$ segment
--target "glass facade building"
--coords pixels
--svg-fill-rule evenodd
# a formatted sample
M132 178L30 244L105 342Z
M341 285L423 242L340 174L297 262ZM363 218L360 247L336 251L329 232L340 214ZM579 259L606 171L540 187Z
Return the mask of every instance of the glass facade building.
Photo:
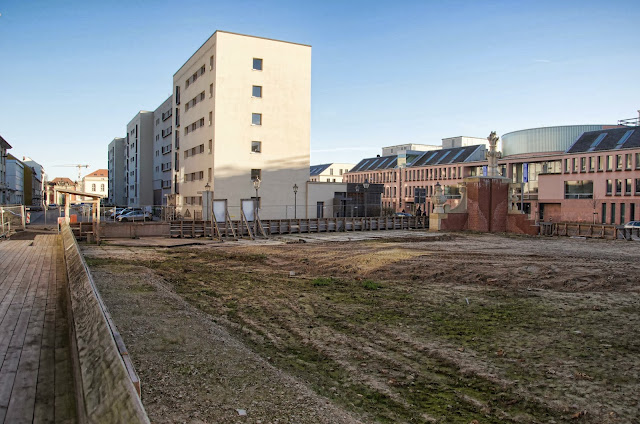
M566 151L584 132L601 130L609 125L572 125L570 126L562 126L535 128L516 131L508 133L502 135L502 152L504 156L529 153Z

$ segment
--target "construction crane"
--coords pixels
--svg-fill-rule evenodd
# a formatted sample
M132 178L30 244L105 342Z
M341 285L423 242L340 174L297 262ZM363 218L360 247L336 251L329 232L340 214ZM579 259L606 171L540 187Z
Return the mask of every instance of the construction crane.
M81 169L84 168L88 168L89 166L90 165L78 164L67 164L65 165L55 165L52 167L74 167L78 168L78 177L77 182L79 183L81 179Z

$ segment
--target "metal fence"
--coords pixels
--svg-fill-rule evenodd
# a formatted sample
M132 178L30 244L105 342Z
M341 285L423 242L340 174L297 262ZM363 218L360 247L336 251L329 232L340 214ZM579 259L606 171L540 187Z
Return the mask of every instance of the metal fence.
M13 231L17 229L25 229L26 220L25 219L25 209L23 205L6 205L4 206L0 206L0 237L6 237Z

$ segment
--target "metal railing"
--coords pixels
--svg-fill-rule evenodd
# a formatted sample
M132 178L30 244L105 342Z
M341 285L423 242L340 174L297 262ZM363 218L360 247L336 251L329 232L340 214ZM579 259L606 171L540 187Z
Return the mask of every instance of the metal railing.
M0 206L0 238L9 236L11 232L17 229L25 229L26 220L25 217L25 209L23 205L7 205L5 206Z

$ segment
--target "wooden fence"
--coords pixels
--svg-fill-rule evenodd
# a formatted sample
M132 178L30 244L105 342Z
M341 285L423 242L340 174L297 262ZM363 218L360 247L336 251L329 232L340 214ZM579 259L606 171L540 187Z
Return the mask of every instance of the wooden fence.
M257 222L236 221L218 222L212 227L211 221L191 220L172 221L170 232L172 237L212 237L241 238L247 237L252 238L263 236L267 237L271 235L335 232L371 231L409 229L428 229L428 217L397 217L360 217L301 219L289 219L261 220Z
M543 236L557 236L580 237L592 238L613 239L636 240L640 239L640 229L626 229L622 227L611 224L568 223L567 222L555 223L549 223L541 222L539 234Z

